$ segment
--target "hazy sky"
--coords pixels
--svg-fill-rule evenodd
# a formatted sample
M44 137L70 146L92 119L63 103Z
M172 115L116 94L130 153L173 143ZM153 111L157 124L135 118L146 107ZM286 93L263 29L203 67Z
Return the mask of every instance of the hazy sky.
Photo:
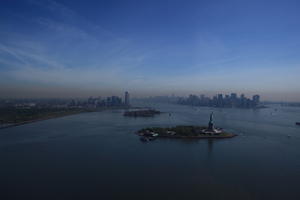
M263 100L277 100L300 101L300 1L276 0L269 1L241 0L232 1L224 0L217 1L209 0L205 1L145 0L127 1L123 0L83 1L26 0L22 1L2 0L0 8L0 97L51 97L120 94L127 90L134 96L169 94L182 95L190 93L201 94L211 94L223 92L242 92L249 96L255 93L261 94Z

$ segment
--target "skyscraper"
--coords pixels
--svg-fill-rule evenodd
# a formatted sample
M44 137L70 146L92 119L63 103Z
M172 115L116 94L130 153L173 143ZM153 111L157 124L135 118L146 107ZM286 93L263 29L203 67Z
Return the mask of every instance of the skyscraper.
M255 106L257 106L258 105L260 100L260 96L258 95L254 95L252 98L252 100Z
M246 105L246 103L247 99L246 99L244 94L241 94L240 99L240 105L238 106L242 107L245 107Z
M124 100L125 105L129 106L130 104L129 97L130 99L129 94L126 90L125 95L125 102Z
M218 107L222 107L223 105L223 95L222 94L218 94L217 99L217 105Z
M230 98L232 108L233 106L234 108L237 104L237 94L235 93L231 93Z

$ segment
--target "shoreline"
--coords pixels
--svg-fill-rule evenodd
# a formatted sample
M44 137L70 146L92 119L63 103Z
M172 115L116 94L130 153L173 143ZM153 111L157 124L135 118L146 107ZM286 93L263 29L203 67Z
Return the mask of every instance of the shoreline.
M94 112L99 112L107 110L125 109L131 109L127 107L112 107L110 108L100 108L92 110L90 109L75 111L67 113L53 113L53 116L51 116L43 117L31 120L23 121L24 122L10 123L6 123L7 125L4 124L0 125L0 130L14 127L23 125L37 122L46 120L58 118L74 115L83 113Z
M209 135L205 136L175 136L177 135L171 136L158 136L158 138L168 138L183 139L220 139L231 138L237 136L237 134L231 134L230 132L230 135L222 136L215 135L207 136Z
M71 113L55 116L49 116L44 118L40 118L32 120L25 121L16 123L9 124L6 126L0 126L0 129L4 129L13 127L18 126L19 126L31 123L35 123L35 122L47 120L57 118L73 115L74 115L87 112L96 112L94 111L83 111L81 112Z

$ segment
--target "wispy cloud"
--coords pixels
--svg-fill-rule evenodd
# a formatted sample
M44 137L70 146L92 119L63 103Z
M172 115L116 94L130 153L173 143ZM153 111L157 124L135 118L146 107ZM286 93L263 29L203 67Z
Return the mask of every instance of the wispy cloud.
M46 10L53 13L57 19L40 17L29 20L42 28L40 32L35 34L30 42L26 42L21 38L3 43L0 38L0 51L10 56L4 56L0 53L0 60L2 64L6 66L5 75L10 77L15 80L61 86L102 87L107 87L120 86L131 80L125 73L131 70L144 60L145 55L137 49L133 47L129 40L117 37L109 31L86 20L75 12L65 6L54 1L47 1L43 2L30 0L29 2Z

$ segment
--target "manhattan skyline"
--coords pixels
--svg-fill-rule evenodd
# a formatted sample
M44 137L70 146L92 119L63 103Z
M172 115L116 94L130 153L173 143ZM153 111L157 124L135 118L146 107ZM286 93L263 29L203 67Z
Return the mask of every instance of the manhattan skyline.
M205 94L211 96L218 93L244 93L249 96L260 93L262 100L281 101L300 101L298 74L300 73L300 28L299 15L300 3L296 1L155 1L58 1L50 0L44 1L24 0L22 1L3 1L0 10L0 97L76 97L100 94L105 95L121 94L127 90L135 97L162 95L174 93L179 96L191 94Z

